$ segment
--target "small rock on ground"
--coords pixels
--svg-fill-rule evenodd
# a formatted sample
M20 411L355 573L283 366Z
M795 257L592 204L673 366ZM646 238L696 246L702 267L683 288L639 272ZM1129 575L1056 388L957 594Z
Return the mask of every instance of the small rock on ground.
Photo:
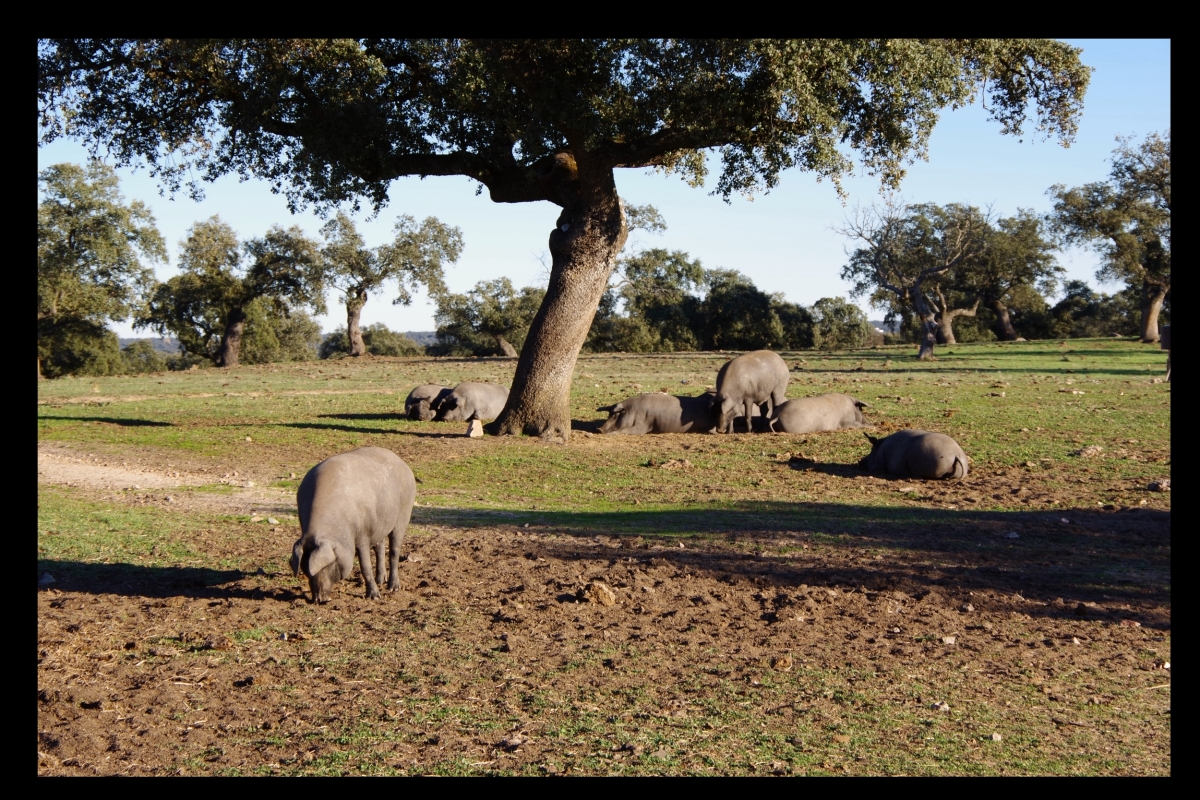
M596 604L610 607L616 605L616 596L612 589L602 582L596 581L592 581L585 586L576 594L581 601L587 601Z

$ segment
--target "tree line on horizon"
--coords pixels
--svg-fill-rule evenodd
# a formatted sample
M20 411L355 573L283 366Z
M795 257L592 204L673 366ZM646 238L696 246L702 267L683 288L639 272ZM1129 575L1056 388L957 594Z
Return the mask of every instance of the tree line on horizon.
M361 355L518 355L546 294L544 287L515 289L507 277L481 282L465 294L447 291L443 269L463 252L462 232L431 217L418 224L411 216L397 218L391 243L368 249L349 215L339 212L322 227L320 243L297 227L274 226L262 236L241 243L230 226L217 217L195 223L180 246L178 275L159 283L145 262L166 262L166 245L141 201L124 202L114 170L95 160L88 165L58 164L39 174L39 376L118 374ZM1005 218L966 204L890 204L855 210L840 231L854 245L841 272L856 296L885 311L890 332L880 337L856 306L840 298L823 298L808 308L763 291L736 269L707 269L685 252L652 248L619 257L582 347L589 352L846 348L891 342L918 343L918 358L930 357L935 345L971 341L1138 335L1153 342L1170 312L1170 135L1149 134L1139 145L1123 138L1113 155L1110 180L1072 189L1052 186L1053 210L1042 216L1026 210ZM361 326L361 308L387 284L395 286L395 304L410 304L414 290L424 287L436 304L436 341L426 348L381 324ZM1091 245L1103 256L1098 278L1127 284L1113 295L1096 292L1083 281L1064 281L1054 253L1065 244ZM122 349L106 323L132 317L136 326L176 339L182 353L168 358L143 341ZM324 335L311 315L324 312L327 292L336 292L347 313L346 326ZM626 208L630 227L659 233L666 225L652 206Z

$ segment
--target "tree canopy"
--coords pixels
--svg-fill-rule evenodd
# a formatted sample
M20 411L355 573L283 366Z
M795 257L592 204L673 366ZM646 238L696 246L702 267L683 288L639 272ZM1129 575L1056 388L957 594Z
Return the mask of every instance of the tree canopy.
M534 286L516 290L507 277L489 281L482 281L466 294L446 293L438 296L435 318L437 326L437 342L427 349L434 355L514 356L523 346L531 323L544 297L545 290Z
M310 306L319 312L324 310L323 292L319 280L319 256L317 243L308 238L297 225L287 230L275 225L265 235L240 245L233 229L216 216L193 225L181 247L180 274L157 286L146 311L136 320L138 325L174 335L185 353L209 358L219 366L232 367L239 363L243 333L254 312L287 316L294 307Z
M1049 190L1056 204L1051 218L1059 234L1065 242L1093 247L1104 259L1096 275L1101 281L1121 280L1142 289L1142 339L1147 342L1158 341L1158 313L1171 286L1171 180L1170 173L1171 139L1168 131L1164 134L1150 134L1138 145L1130 138L1118 138L1119 145L1113 153L1109 180L1071 189L1059 184Z
M920 319L923 331L918 358L931 358L937 340L953 342L952 319L963 314L975 315L978 297L971 308L955 307L953 287L956 273L984 252L990 221L978 208L961 204L936 205L931 203L906 205L886 203L881 206L855 210L840 232L857 245L840 275L852 284L851 296L870 295L873 304L915 314Z
M137 311L153 281L153 272L144 262L166 261L166 248L150 211L139 200L127 204L119 190L115 170L95 160L88 165L57 164L39 173L38 234L38 270L39 378L44 357L59 363L52 372L75 371L84 351L73 356L61 351L68 343L103 335L105 322L124 319ZM116 348L115 339L110 343L88 345L84 350L111 353Z
M929 135L942 110L967 105L980 96L1004 133L1022 134L1032 111L1038 133L1071 141L1091 74L1074 47L1052 40L699 40L573 39L545 40L45 39L38 46L39 144L64 135L80 136L108 149L121 164L144 159L167 185L180 186L193 169L206 180L228 172L267 178L283 188L294 205L339 203L364 197L381 208L391 179L404 175L466 175L486 186L496 202L568 201L547 176L558 153L612 167L660 167L698 183L706 177L702 150L720 149L722 166L715 190L724 195L773 187L783 170L797 166L835 180L853 167L845 148L855 151L868 171L894 187L903 175L905 162L926 154Z
M367 248L352 219L344 213L340 212L322 227L327 244L322 250L322 274L324 283L340 292L347 311L347 332L350 356L360 356L369 351L360 328L361 311L371 293L378 291L387 281L396 280L397 294L394 304L407 305L411 303L411 290L423 285L434 298L446 294L443 263L456 261L462 252L463 244L460 229L443 224L436 217L429 217L419 226L411 216L401 215L394 224L395 238L391 243L375 248Z

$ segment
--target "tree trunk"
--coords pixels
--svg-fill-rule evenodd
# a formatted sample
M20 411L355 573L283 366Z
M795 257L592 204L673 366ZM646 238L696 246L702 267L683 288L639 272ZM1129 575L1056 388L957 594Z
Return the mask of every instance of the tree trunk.
M346 303L347 315L347 332L350 350L349 355L353 357L360 357L367 354L367 349L362 336L360 319L361 311L367 300L368 296L366 292L361 290L353 290L347 293Z
M240 309L232 310L227 319L217 366L229 368L238 366L239 358L245 323L245 313Z
M937 344L948 345L952 345L957 343L954 333L952 323L953 318L947 315L939 315L938 320L938 330L936 336Z
M1141 341L1145 343L1159 342L1159 330L1158 319L1164 301L1169 290L1169 285L1144 281L1142 287L1141 318Z
M1001 300L997 299L990 302L989 306L995 315L997 320L996 331L999 339L1003 341L1015 341L1018 337L1017 333L1012 325L1009 310Z
M918 357L919 360L931 360L934 356L934 348L937 341L938 332L940 327L933 312L921 317L923 330Z
M943 309L938 315L938 329L937 340L939 344L957 344L953 329L953 320L960 316L975 316L979 305L978 298L971 308Z
M598 168L590 175L582 164L577 179L572 181L555 228L548 237L552 263L547 293L534 319L519 357L508 402L500 417L485 428L489 433L499 435L527 434L565 443L569 440L571 425L569 400L575 362L584 343L615 262L628 234L611 167Z
M518 357L519 354L513 345L509 342L501 335L496 335L497 343L503 356L508 357Z

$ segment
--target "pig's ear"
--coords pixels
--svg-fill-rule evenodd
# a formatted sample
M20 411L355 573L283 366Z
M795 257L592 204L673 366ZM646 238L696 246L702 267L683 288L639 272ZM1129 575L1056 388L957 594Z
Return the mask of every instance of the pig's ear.
M310 552L306 572L310 577L315 576L328 566L336 561L336 554L332 545L328 542L322 542L318 547Z
M873 447L878 444L880 440L879 438L873 437L869 434L864 434L869 441L871 442Z
M294 546L292 556L290 560L290 566L293 572L294 577L299 577L300 572L301 562L303 555L302 542L298 541Z

